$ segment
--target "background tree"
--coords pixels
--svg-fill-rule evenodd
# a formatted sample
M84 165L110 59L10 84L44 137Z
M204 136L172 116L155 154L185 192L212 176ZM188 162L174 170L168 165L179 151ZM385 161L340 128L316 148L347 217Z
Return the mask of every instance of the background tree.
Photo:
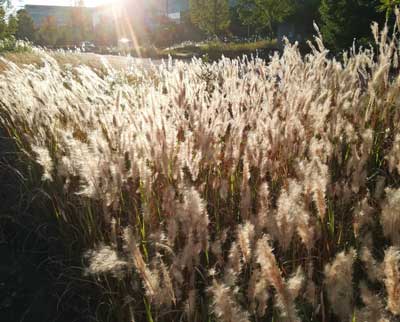
M17 16L12 15L8 17L7 29L6 36L7 38L14 37L15 37L17 31L18 25L18 21L16 17Z
M380 0L380 3L378 7L378 11L381 12L385 12L386 16L387 21L393 12L395 7L400 5L400 0Z
M15 5L14 7L15 1L11 0L0 0L0 7L2 7L4 9L6 18L14 13ZM18 1L21 3L22 0Z
M34 22L32 18L26 10L22 9L17 12L17 29L15 35L17 39L24 40L35 41L36 39L36 28L35 30Z
M59 35L56 20L56 18L52 16L49 16L45 18L44 19L38 33L39 42L41 45L48 46L55 46L58 40Z
M253 20L254 12L256 5L254 0L239 0L238 4L236 8L238 15L239 19L243 25L247 26L248 31L248 35L249 37L251 27L256 27L254 28L259 29L256 22Z
M68 26L60 26L58 27L57 36L56 46L58 47L62 47L67 48L76 46L77 44L71 32L71 27L67 25Z
M293 0L239 0L238 5L238 10L239 16L244 25L246 25L255 27L258 32L265 30L272 34L274 24L280 22L284 21L287 17L293 14L295 10L295 4Z
M294 0L294 4L295 10L294 15L296 16L296 20L303 21L304 21L308 24L312 25L314 21L318 21L319 19L319 8L321 4L321 0Z
M248 39L253 35L255 35L255 29L251 23L245 23L242 21L246 21L239 16L239 11L237 3L236 4L236 5L230 8L230 19L231 21L229 29L230 34L241 37L247 37Z
M299 32L302 36L304 40L309 39L315 34L314 22L320 22L319 8L322 0L293 0L294 9L292 14L284 19L293 25L295 30ZM308 47L304 42L303 44L308 48Z
M355 39L359 45L365 44L371 39L371 32L370 25L372 21L379 21L382 17L377 13L376 9L379 4L379 0L322 0L320 8L321 22L322 23L321 30L326 44L335 51L349 48Z
M111 19L103 16L101 16L99 23L95 26L94 31L94 38L96 45L101 46L105 46L116 45L118 39L115 25Z
M190 0L189 2L191 21L203 31L208 34L217 36L222 34L227 31L230 24L229 1L227 0Z
M7 24L5 14L5 10L0 5L0 40L5 38L7 34Z
M8 9L12 8L12 0L0 0L0 6L4 8L2 9Z
M83 41L90 40L93 31L91 27L91 23L90 18L88 12L85 7L85 4L83 0L79 0L75 2L75 5L71 12L70 23L70 28L71 38L73 39L74 45L79 45Z

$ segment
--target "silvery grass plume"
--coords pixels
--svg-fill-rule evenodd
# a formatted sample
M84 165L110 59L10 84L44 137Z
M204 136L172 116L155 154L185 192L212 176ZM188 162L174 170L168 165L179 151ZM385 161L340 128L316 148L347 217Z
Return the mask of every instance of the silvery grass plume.
M138 63L123 71L117 71L106 65L102 74L86 66L63 66L44 51L36 50L43 62L42 66L21 66L5 61L8 69L0 75L0 123L6 134L13 139L19 151L21 169L32 186L40 187L50 197L47 209L55 210L64 242L90 254L87 268L105 287L111 303L117 298L130 300L126 305L114 304L118 319L144 321L202 321L206 320L237 321L284 320L349 321L359 316L365 321L396 321L399 315L398 296L399 197L400 79L398 71L399 35L373 24L372 28L376 44L368 49L352 49L341 57L331 58L320 36L316 37L309 54L302 56L296 44L287 44L282 54L275 53L268 62L257 58L223 59L215 63L169 61L145 68Z
M400 316L400 249L397 247L390 247L385 253L384 263L385 283L388 298L387 299L387 309L395 315Z
M329 302L331 305L333 310L343 321L352 315L353 309L353 267L356 254L355 250L351 249L348 253L342 252L337 255L332 263L326 265L324 271L326 288Z

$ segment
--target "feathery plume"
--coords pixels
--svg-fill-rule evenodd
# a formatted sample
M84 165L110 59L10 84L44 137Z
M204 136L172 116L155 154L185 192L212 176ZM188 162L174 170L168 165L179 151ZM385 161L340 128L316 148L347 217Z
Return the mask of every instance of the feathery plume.
M397 247L391 247L385 251L384 266L384 271L385 277L384 281L386 289L388 295L387 304L387 309L395 315L400 315L400 249Z
M212 295L214 312L217 317L220 321L229 322L249 322L248 314L242 311L239 306L236 302L232 295L234 294L231 289L224 285L214 280L212 286L210 287L210 291Z
M400 188L399 190L387 188L385 191L386 193L386 197L382 204L383 204L381 217L380 219L385 237L389 238L395 246L400 246Z
M352 315L353 309L353 264L355 259L356 253L355 249L351 249L347 252L341 252L337 254L332 263L326 264L324 271L325 278L324 281L325 287L330 305L333 312L343 321Z

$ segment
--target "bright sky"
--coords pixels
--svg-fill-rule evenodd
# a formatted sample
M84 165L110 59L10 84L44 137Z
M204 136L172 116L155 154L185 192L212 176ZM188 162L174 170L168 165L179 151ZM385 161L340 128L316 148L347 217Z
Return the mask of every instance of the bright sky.
M75 3L75 1L73 0L23 0L25 1L17 0L13 0L13 1L16 5L21 4L30 4L51 5L71 5ZM87 6L94 6L101 5L107 3L114 2L111 0L86 0L84 1Z

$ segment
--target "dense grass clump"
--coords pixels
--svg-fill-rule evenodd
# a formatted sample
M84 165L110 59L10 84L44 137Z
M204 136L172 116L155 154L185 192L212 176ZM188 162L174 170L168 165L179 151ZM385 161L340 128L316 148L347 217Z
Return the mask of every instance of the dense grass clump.
M138 65L121 72L110 69L102 76L83 66L63 68L52 58L43 53L43 67L19 67L11 63L0 77L0 119L3 128L18 148L19 171L29 185L45 196L42 202L43 215L57 218L60 234L69 255L81 257L82 280L95 280L102 293L102 321L305 321L398 321L400 313L400 78L398 71L399 42L396 33L390 38L386 27L381 32L373 25L377 49L353 49L339 60L331 59L319 36L311 54L302 57L296 45L287 44L282 55L275 54L268 63L260 59L224 59L210 65L201 61L167 63L144 69Z

